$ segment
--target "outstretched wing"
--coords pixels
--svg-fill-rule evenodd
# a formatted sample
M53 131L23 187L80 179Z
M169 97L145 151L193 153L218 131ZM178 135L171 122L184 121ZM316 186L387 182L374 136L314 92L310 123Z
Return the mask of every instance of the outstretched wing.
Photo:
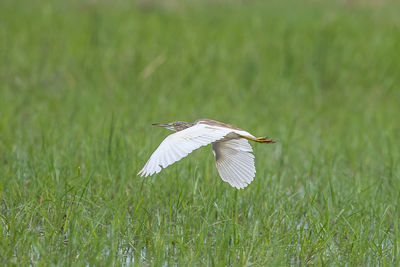
M245 187L252 182L256 172L254 162L254 157L252 148L246 139L241 138L239 139L234 139L223 141L213 143L213 150L216 160L216 166L221 177L223 181L228 182L230 185L239 189Z
M139 171L138 175L146 177L155 173L159 173L162 169L180 160L185 157L193 151L201 147L209 144L221 139L232 131L229 129L220 128L198 123L191 127L167 136L151 156L141 171Z

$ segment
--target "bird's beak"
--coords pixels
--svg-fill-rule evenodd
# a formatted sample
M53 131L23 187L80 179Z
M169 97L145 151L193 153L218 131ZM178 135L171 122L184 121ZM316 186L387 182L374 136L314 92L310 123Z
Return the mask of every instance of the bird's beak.
M161 127L165 127L165 128L170 126L170 123L154 123L151 125Z
M154 123L151 125L161 127L174 131L175 131L175 129L173 125L173 123Z

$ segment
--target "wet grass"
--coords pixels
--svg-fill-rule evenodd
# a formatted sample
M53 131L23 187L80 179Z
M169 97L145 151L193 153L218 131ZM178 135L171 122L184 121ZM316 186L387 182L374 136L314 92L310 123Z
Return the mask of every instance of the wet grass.
M59 1L1 1L0 10L0 262L10 265L145 265L215 265L219 266L268 265L398 265L400 244L400 168L399 164L400 112L400 22L395 3L345 4L327 4L316 2L234 2L181 3L175 2L134 4L84 1L66 3ZM151 122L192 121L201 117L211 118L234 124L260 136L268 135L280 141L275 145L254 144L257 174L253 183L244 190L235 190L218 177L210 147L202 149L153 177L144 179L135 175L168 132L150 127Z

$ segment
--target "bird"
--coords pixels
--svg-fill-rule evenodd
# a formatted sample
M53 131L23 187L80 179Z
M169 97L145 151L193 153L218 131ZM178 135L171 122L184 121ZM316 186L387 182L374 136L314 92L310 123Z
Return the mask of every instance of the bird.
M253 181L256 172L253 151L251 146L248 141L252 141L260 143L275 143L276 140L266 137L256 137L244 130L229 124L209 119L199 119L192 123L181 121L177 121L169 123L153 123L152 125L166 128L175 132L166 137L152 154L147 162L144 166L138 173L139 176L146 177L160 172L164 168L182 159L195 150L207 145L211 144L213 153L216 161L216 167L221 178L232 186L238 189L242 189L246 187Z

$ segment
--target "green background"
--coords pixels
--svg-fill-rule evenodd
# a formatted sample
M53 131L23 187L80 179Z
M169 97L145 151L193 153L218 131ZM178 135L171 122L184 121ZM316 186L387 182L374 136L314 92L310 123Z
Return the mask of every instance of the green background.
M0 262L10 265L157 265L277 266L310 264L323 265L399 265L400 245L400 146L400 28L399 3L384 1L156 1L20 1L2 0L0 4ZM199 118L210 118L233 124L258 136L270 136L280 141L272 145L254 144L257 173L254 182L243 190L236 190L219 178L210 147L203 148L151 178L142 178L135 175L169 131L150 126L152 122L193 121Z

